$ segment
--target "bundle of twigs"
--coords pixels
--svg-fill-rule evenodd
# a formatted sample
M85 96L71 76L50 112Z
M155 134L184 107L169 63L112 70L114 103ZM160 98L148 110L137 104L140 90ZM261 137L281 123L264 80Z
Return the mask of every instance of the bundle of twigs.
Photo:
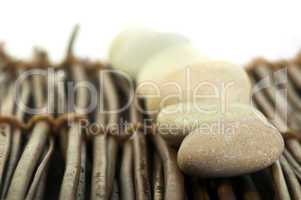
M255 84L253 97L256 104L273 124L281 131L285 140L285 150L279 161L274 164L271 168L271 173L273 178L275 191L279 199L301 199L300 181L301 175L300 171L301 155L300 135L299 131L301 127L300 109L301 104L300 89L300 77L301 73L300 62L300 54L295 59L288 61L269 62L263 59L257 59L248 67L248 71L252 80Z
M113 73L113 69L98 62L77 59L72 52L73 42L76 34L76 30L72 35L66 58L62 64L56 65L50 63L45 52L37 50L32 62L19 62L6 54L2 48L1 53L1 74L4 78L1 89L1 114L0 121L3 126L0 142L0 173L0 191L2 199L137 199L152 199L155 194L156 199L164 198L184 199L184 182L183 175L176 166L175 151L170 149L165 142L148 127L142 127L144 117L138 112L136 105L141 103L133 95L134 89L127 85L125 80ZM81 119L90 124L95 123L103 127L92 134L81 128ZM70 83L77 84L74 96L70 97L67 91ZM89 84L97 88L97 98L88 93ZM93 102L93 98L97 99L97 106L92 110L88 110L89 103ZM131 99L135 99L126 110L117 111L124 106ZM113 129L114 125L120 125L117 132ZM19 82L21 78L23 81L20 88ZM169 189L165 191L165 182ZM29 113L27 108L32 108ZM30 72L30 76L25 75ZM157 155L152 155L154 151Z

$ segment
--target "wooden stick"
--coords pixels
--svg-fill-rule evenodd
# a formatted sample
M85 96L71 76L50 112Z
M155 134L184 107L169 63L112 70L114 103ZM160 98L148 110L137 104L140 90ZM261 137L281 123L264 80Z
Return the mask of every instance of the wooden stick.
M271 170L272 168L272 173L275 187L275 191L277 195L278 199L289 200L291 199L289 193L285 180L282 169L281 168L279 161L277 161L277 162L273 164Z
M82 134L80 128L77 123L72 123L70 129L68 133L69 137L68 141L67 154L66 167L64 175L59 198L62 200L67 199L75 199L77 193L77 189L80 175L80 166L81 154Z
M0 135L0 190L3 184L4 178L4 170L7 162L9 162L8 160L11 149L11 145L12 135L11 136L12 128L9 124L0 124L1 128ZM16 90L15 92L14 88L12 84L9 89L7 97L5 98L3 103L1 106L1 113L7 115L12 115L13 113L14 103Z
M108 118L108 128L112 127L110 126L116 127L118 124L119 120L117 110L118 112L119 107L119 103L118 99L117 91L111 76L111 72L107 72L103 70L99 73L103 78L104 87L105 95L107 99L107 103L108 111L110 112ZM119 146L117 141L114 137L109 135L108 137L107 146L108 149L107 154L108 161L107 162L108 166L107 167L107 185L108 183L107 191L109 196L111 196L112 191L115 177L116 166L117 154Z
M45 170L48 166L49 164L50 158L54 149L54 140L52 137L50 140L50 143L47 151L45 155L37 169L35 175L33 179L30 187L28 191L26 196L26 200L29 200L34 199L35 196L41 180L43 175L44 175Z
M5 179L1 196L1 199L4 199L7 193L12 177L14 171L17 165L18 160L19 160L22 142L22 133L20 129L16 128L13 130L12 137L12 143L10 155L7 166ZM22 86L21 93L19 100L16 102L17 104L21 103L25 105L27 105L29 100L30 95L30 91L29 86L27 81L25 81ZM25 120L24 119L24 115L25 113L23 109L19 106L17 109L16 117L21 121Z
M300 66L298 66L295 64L291 64L288 68L288 73L292 80L295 85L300 89L301 89L301 73Z
M295 175L295 174L287 161L284 156L281 156L280 159L281 166L283 167L283 171L287 179L287 181L289 185L290 191L292 193L290 193L293 199L301 199L301 194L300 185L296 176Z
M77 200L83 200L85 199L86 181L86 170L87 154L87 146L85 141L82 141L81 156L81 162L80 173L78 189L77 194Z
M135 183L136 199L146 200L151 198L150 186L148 169L147 168L148 164L147 157L147 153L145 137L142 133L136 132L134 132L133 137L134 160L134 167Z
M120 180L121 198L122 200L126 200L135 199L134 183L133 176L133 151L132 147L131 140L127 140L123 145L122 152L122 156L120 174Z
M299 180L301 180L301 167L300 165L291 154L291 152L289 152L286 148L284 151L284 154L283 154L285 157L288 163L289 163L297 177L298 177Z
M153 168L153 182L152 180L153 186L153 196L154 200L163 200L164 198L164 182L163 165L161 159L158 154L157 151L154 155Z
M40 121L36 124L33 129L30 138L20 159L12 179L11 185L8 191L7 199L18 200L24 199L27 190L31 179L35 169L42 154L45 145L47 141L48 135L50 128L49 123ZM33 77L34 97L36 108L40 108L44 105L46 105L43 92L44 90L43 85L43 81L41 76L33 76Z
M107 190L107 181L106 177L107 173L107 141L105 132L100 134L96 135L93 140L93 165L92 180L92 184L91 199L95 200L98 199L108 199Z
M151 199L151 194L149 177L148 164L148 158L146 139L144 133L142 133L138 130L134 130L134 132L132 136L133 142L134 165L135 189L136 195L136 199L143 200ZM135 107L137 105L137 101L135 97L133 102L130 108L130 119L131 123L136 124L140 122L141 121Z
M67 199L75 199L77 194L78 187L81 171L81 162L82 140L82 133L81 126L80 122L74 122L69 126L71 126L69 130L68 137L68 141L66 159L66 167L61 189L60 195L60 199L64 200ZM76 37L79 27L77 26L72 33L68 48L67 55L67 60L72 67L71 71L73 79L77 83L82 83L87 80L86 74L83 68L83 66L78 63L74 64L73 48L74 41ZM79 114L86 114L84 109L87 107L88 101L88 92L87 88L83 87L82 86L78 88L76 99L76 108L79 108L80 110Z
M47 177L48 169L48 165L46 169L43 173L38 186L34 199L37 200L41 200L45 199L44 195L47 183Z
M156 150L160 157L163 165L164 173L164 186L165 184L164 193L164 198L166 199L170 199L181 200L185 198L184 179L184 177L177 165L176 153L177 152L172 149L171 149L160 135L156 133L155 132L152 136Z

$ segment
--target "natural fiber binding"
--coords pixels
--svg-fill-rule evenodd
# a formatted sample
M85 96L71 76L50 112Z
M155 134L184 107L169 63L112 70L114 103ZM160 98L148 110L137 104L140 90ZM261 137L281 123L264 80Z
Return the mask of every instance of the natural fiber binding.
M271 63L266 60L267 59L261 58L256 58L256 59L247 65L246 64L245 70L246 68L247 73L251 73L256 67L264 65L265 66L271 66Z
M11 116L0 115L0 124L4 123L17 128L24 130L30 130L37 123L42 121L47 122L51 126L53 131L55 132L60 129L67 124L70 123L88 119L88 117L87 116L76 113L65 113L56 118L49 114L45 114L35 115L31 117L29 121L25 123L18 119L18 118ZM140 131L144 131L144 126L140 123L132 123L127 127L123 133L124 134L120 134L115 130L109 128L111 127L108 127L104 130L102 130L97 133L92 134L86 133L88 138L92 138L97 135L100 134L105 134L116 137L117 138L122 140L130 138L135 132ZM152 127L153 131L150 133L153 133L156 129L153 125Z
M272 69L275 70L275 69L278 70L276 69L286 68L290 66L290 65L289 61L285 60L279 60L279 61L272 63L271 64Z
M26 127L24 123L22 122L17 118L13 116L10 116L6 115L8 116L1 115L0 118L0 124L8 124L14 127L20 128L21 129L25 129L25 127Z
M29 130L37 123L42 121L46 122L50 124L53 130L58 130L69 122L74 122L79 121L83 119L87 119L87 116L75 113L66 113L56 118L49 114L44 114L36 115L32 116L28 122L26 123L23 122L17 118L12 116L8 116L0 115L0 123L6 123L14 127L24 130Z

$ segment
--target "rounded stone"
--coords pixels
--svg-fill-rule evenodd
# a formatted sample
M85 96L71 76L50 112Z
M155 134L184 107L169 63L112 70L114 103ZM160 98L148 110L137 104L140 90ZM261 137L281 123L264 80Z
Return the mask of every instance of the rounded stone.
M269 122L256 114L252 115L243 114L243 110L248 112L255 109L248 106L244 107L240 106L242 110L240 114L218 115L192 131L183 141L179 149L177 158L180 169L187 174L203 177L228 177L257 171L266 168L276 161L280 156L284 149L284 143L282 137L277 129L272 126Z
M109 59L113 66L118 69L123 71L135 78L145 62L151 57L155 54L164 49L172 46L180 44L189 43L188 39L180 35L171 33L160 33L147 29L132 29L119 33L113 41L110 48L109 53Z
M250 107L243 104L238 104L238 103L225 106L226 107L220 107L217 105L204 104L199 102L186 102L167 106L161 110L157 117L156 121L159 133L171 146L178 147L182 142L185 137L194 130L207 124L218 119L226 118L229 120L234 120L241 117L250 118L259 118L263 121L266 121L266 118L258 110L254 109L250 109Z
M137 91L141 96L145 97L148 110L152 114L157 113L163 108L169 105L177 104L183 102L201 102L204 104L214 104L219 105L224 104L237 103L250 104L251 88L251 84L245 70L241 67L225 61L216 61L210 60L208 61L195 63L174 71L167 74L159 80L150 75L148 78L140 79L139 78Z
M200 53L198 49L194 48L191 44L181 44L179 45L175 45L171 47L165 49L159 52L146 61L137 78L137 82L143 82L149 80L151 80L155 82L164 79L164 77L173 72L184 68L191 64L198 63L202 61L208 61L208 58Z

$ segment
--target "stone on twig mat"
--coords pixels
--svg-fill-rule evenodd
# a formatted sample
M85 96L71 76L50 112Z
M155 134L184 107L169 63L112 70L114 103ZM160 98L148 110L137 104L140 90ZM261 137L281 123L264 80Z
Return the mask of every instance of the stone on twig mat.
M168 106L161 110L157 117L157 124L159 133L166 141L170 146L178 147L182 142L185 137L194 130L200 127L224 117L228 119L234 120L243 116L252 116L256 117L255 113L263 119L265 118L260 112L256 113L254 109L245 109L246 106L242 104L236 104L231 106L224 107L228 110L224 112L221 111L222 108L217 105L204 104L200 102L188 102L186 103L181 103Z
M202 177L226 177L249 173L260 170L269 166L279 158L284 148L284 143L282 137L276 128L275 128L260 115L256 109L246 105L239 105L240 114L230 113L238 111L235 105L230 107L228 111L224 114L218 114L214 117L211 116L210 119L191 132L183 141L178 152L178 164L182 171L188 174L195 175ZM253 110L253 114L249 113Z
M149 111L156 113L166 106L176 104L183 102L200 102L204 104L227 105L225 104L237 103L250 104L251 88L251 84L245 70L241 67L229 62L223 61L216 61L210 60L208 61L198 62L174 71L167 74L159 80L151 76L144 80L138 79L138 85L137 92L146 99L146 105ZM148 81L152 81L155 80L155 85L147 84L142 84Z
M137 79L138 82L143 82L149 80L151 80L155 82L159 81L163 79L164 81L164 77L173 72L184 68L192 64L210 60L209 58L199 52L199 50L195 48L189 43L187 44L173 45L173 46L165 49L159 52L153 56L149 59L145 63L142 68Z
M110 48L109 53L109 57L110 61L114 67L123 71L135 78L138 73L143 66L145 62L149 59L154 55L163 50L172 46L177 45L189 43L189 40L182 36L178 34L168 33L160 33L147 29L131 29L122 32L114 39Z

